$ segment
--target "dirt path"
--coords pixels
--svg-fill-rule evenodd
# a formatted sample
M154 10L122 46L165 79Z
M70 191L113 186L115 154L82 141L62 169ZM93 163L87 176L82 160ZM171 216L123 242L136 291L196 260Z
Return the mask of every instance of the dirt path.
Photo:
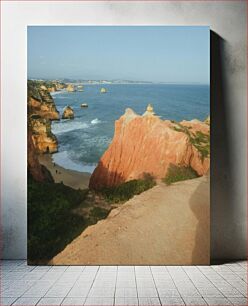
M130 200L119 208L112 210L110 214L107 218L88 228L51 261L52 264L90 264L95 265L102 264L139 265L143 264L147 265L154 264L209 264L209 259L210 247L209 182L207 176L195 179L181 182L168 186L162 183Z

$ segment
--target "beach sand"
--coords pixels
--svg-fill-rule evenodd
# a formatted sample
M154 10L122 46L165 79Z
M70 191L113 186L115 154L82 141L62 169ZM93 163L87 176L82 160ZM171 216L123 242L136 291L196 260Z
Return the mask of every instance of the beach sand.
M38 156L39 160L39 162L43 165L50 171L53 178L56 183L60 183L61 181L66 185L75 189L84 189L88 188L89 181L91 174L89 173L80 172L72 170L66 169L56 164L54 165L51 154L44 154Z

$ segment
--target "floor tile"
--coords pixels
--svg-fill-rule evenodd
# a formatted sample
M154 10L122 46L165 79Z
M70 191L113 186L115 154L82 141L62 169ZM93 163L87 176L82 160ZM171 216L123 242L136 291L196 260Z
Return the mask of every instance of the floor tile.
M130 298L137 297L137 289L135 288L127 288L123 287L125 288L116 288L115 295L115 297L119 297Z
M34 298L22 297L18 299L12 304L15 305L22 305L27 306L36 305L40 299L41 298Z
M221 292L214 287L213 288L211 287L197 287L198 290L201 296L205 297L216 298L222 298L223 296Z
M242 293L237 290L231 286L223 287L218 286L218 290L226 297L243 297Z
M181 305L185 305L184 301L180 298L176 298L162 297L164 298L160 298L161 304L163 306Z
M115 305L123 306L123 305L127 306L129 305L131 306L138 305L138 298L134 298L133 296L133 298L117 297L115 299Z
M71 288L71 286L60 286L56 285L54 286L50 289L48 291L45 295L45 297L49 297L53 298L64 297L67 295Z
M114 298L87 298L85 304L83 305L92 306L109 306L114 305Z
M213 306L217 306L221 305L225 306L228 305L232 305L230 301L226 298L225 297L221 298L210 298L206 297L208 298L204 298L208 305Z
M89 293L88 297L93 297L91 298L95 297L104 298L102 297L109 298L114 297L115 288L113 287L108 288L110 287L103 288L105 287L100 288L96 287L98 288L92 288Z
M228 298L229 301L234 305L240 305L238 306L248 305L248 301L247 298Z
M41 305L48 306L55 305L57 306L61 304L63 300L63 298L42 298L37 305Z
M148 297L146 298L139 298L138 300L139 302L139 306L149 306L147 305L160 306L161 304L159 298Z
M148 288L147 286L147 288L143 287L138 287L138 297L157 297L158 295L158 293L155 287Z
M159 296L160 297L169 297L173 298L176 297L180 297L180 295L177 289L176 288L174 289L161 288L157 288Z
M6 297L1 297L0 300L0 304L1 306L10 305L16 301L14 300L18 299L14 297L12 298L8 297L4 298Z
M83 306L85 302L86 298L65 298L62 303L61 305L71 305L75 306L73 305Z
M201 295L197 290L197 289L193 287L194 288L188 289L178 288L179 294L183 297L201 297Z
M132 287L130 288L136 287L136 283L135 280L117 280L116 287Z
M195 297L183 297L183 299L186 305L198 306L207 305L207 304L203 298Z
M10 305L14 303L20 305L34 304L45 305L83 305L104 305L108 306L114 304L123 306L128 305L166 305L214 305L247 305L247 262L232 263L227 265L211 266L190 266L186 267L176 266L163 267L119 266L27 266L26 261L20 261L2 261L1 286L1 305Z
M67 296L70 297L87 297L91 287L90 285L77 285L79 286L74 286L69 292Z
M65 271L70 272L82 272L85 268L85 266L69 266L67 270Z

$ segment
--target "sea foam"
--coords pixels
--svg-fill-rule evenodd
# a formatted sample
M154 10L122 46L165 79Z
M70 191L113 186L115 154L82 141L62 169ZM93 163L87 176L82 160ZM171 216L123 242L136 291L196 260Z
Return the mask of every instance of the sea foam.
M89 124L88 124L84 122L75 121L67 120L62 120L64 121L53 123L52 126L52 131L55 135L57 134L61 134L75 130L85 129L89 128Z
M96 118L92 120L91 123L92 124L94 125L100 123L102 122L97 118Z

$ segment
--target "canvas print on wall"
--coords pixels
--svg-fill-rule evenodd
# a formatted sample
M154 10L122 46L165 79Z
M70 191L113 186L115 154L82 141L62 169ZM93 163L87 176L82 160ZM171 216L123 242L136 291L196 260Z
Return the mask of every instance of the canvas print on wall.
M28 78L27 82L28 140L28 260L29 264L82 265L114 264L123 265L173 265L208 264L210 255L210 105L209 96L210 52L209 27L125 26L28 26Z

